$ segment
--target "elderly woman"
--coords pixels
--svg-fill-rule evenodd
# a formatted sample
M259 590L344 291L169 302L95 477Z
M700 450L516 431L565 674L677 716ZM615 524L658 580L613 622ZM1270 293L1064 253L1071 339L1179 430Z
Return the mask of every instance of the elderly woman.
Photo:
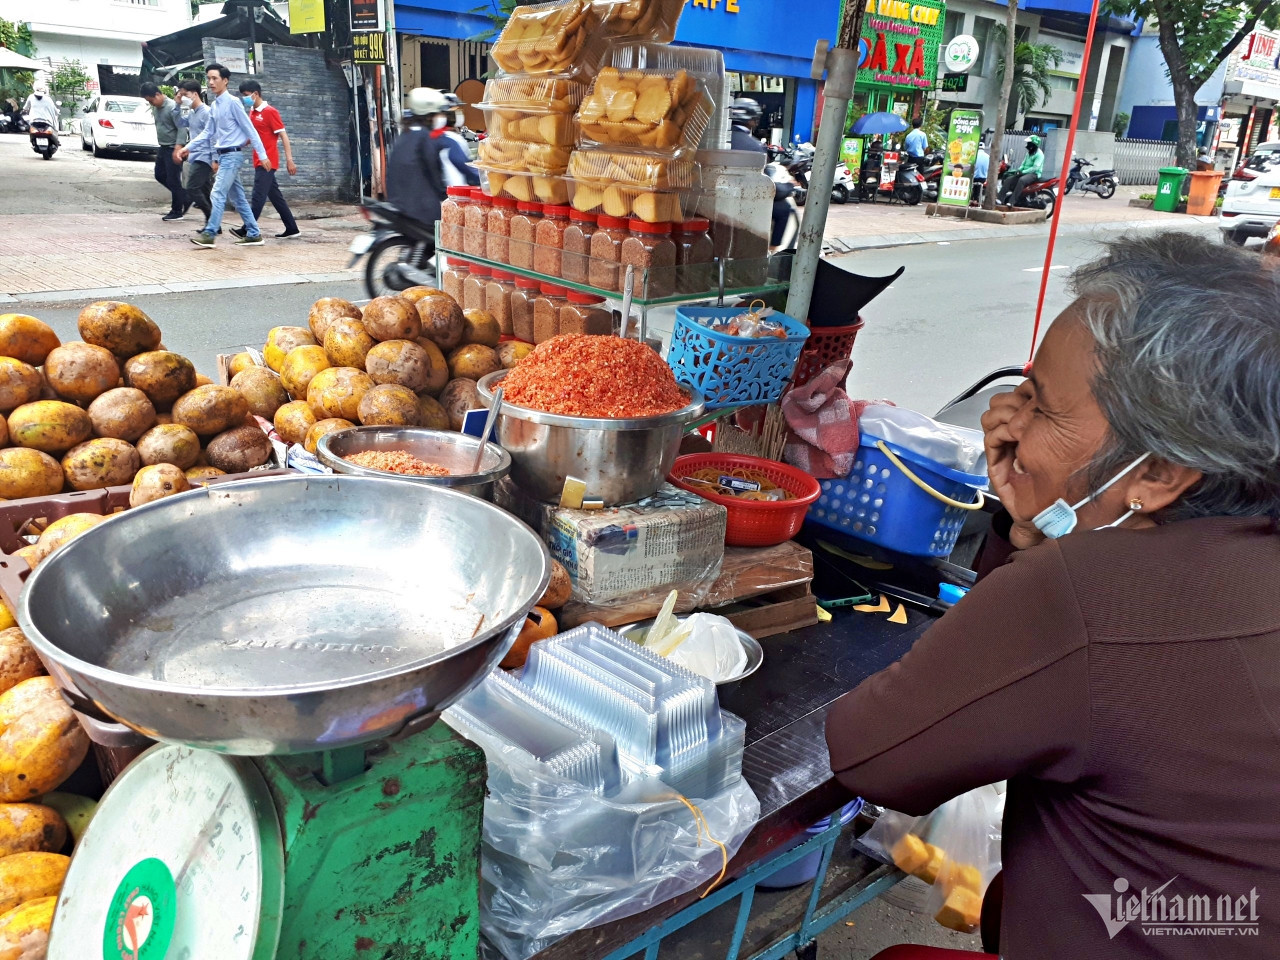
M995 397L984 421L991 484L1007 513L996 522L1008 561L994 568L896 664L866 681L834 705L826 726L833 770L848 789L889 807L919 815L979 785L1008 780L1003 840L1004 893L1001 952L1005 960L1280 957L1280 414L1280 276L1256 256L1187 234L1170 233L1114 242L1103 258L1075 272L1075 301L1055 320L1036 356L1032 375L1016 391ZM1151 917L1188 916L1193 900L1210 908L1183 936L1152 929Z

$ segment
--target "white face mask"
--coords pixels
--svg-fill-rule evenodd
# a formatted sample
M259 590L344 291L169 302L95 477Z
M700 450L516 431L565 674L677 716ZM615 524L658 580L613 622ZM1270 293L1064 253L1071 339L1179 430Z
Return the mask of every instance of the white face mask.
M432 118L431 126L432 130L440 130L447 126L448 122L447 116L443 115L437 115Z
M460 111L454 112L453 121L453 125L457 127L463 127L465 124L465 115Z
M1151 456L1148 452L1137 459L1092 494L1072 506L1061 498L1034 517L1032 521L1033 525L1048 538L1055 539L1065 536L1074 530L1078 521L1076 511L1091 502L1135 469ZM1094 529L1105 529L1119 526L1137 511L1131 509L1114 522Z

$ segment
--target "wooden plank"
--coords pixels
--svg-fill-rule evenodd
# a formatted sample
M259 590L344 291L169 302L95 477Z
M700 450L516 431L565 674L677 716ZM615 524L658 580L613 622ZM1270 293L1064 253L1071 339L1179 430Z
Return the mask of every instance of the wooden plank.
M816 601L810 591L808 585L804 584L785 588L760 598L763 602L750 605L736 604L710 611L724 616L739 628L757 639L774 636L817 623Z

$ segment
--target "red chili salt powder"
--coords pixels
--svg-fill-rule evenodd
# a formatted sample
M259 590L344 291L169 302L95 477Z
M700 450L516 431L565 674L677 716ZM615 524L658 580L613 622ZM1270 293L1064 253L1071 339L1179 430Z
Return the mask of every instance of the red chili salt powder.
M650 346L619 336L567 334L548 339L534 349L503 378L505 400L518 406L563 415L596 418L631 418L657 416L688 406L689 396L676 382L671 369Z

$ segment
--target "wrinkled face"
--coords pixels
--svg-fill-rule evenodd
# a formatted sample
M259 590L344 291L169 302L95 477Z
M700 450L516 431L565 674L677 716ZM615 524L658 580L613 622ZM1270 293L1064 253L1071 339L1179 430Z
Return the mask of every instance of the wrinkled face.
M1093 491L1085 489L1086 479L1075 475L1090 463L1107 439L1108 425L1093 396L1090 384L1095 371L1092 336L1080 319L1080 300L1056 318L1035 356L1032 375L1015 393L1024 403L1008 426L1017 445L1010 479L1015 498L1015 514L1031 518L1061 498L1073 505ZM1124 496L1115 488L1079 510L1079 528L1086 529L1114 521L1122 511L1111 501Z

